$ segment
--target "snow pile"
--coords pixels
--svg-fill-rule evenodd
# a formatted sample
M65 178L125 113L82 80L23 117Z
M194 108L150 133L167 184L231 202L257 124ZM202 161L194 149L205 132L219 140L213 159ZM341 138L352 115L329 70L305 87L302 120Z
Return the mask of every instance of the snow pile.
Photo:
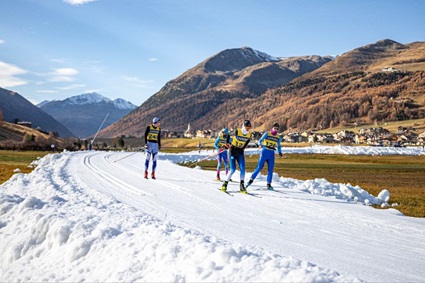
M331 183L325 179L317 178L313 180L302 181L296 180L286 181L284 177L280 180L283 184L288 183L293 187L299 188L300 190L315 194L334 197L340 199L345 199L349 201L353 201L362 203L367 205L372 204L380 204L384 202L389 202L389 194L387 198L383 199L380 197L375 197L364 190L358 186L353 186L349 184Z
M331 183L325 179L317 179L304 181L281 177L274 173L274 182L280 182L283 187L290 188L296 188L309 193L357 202L367 205L381 205L384 207L389 207L390 193L385 189L382 190L378 197L371 195L360 187L349 184ZM316 145L311 147L303 147L299 148L293 147L286 147L282 148L282 153L293 154L333 154L356 155L424 155L425 153L422 148L414 147L406 148L384 147L367 147L360 146L356 147L350 146L326 146ZM204 158L214 153L211 151L203 151L201 155L196 151L180 154L166 154L164 158L176 163L195 163L199 162ZM246 155L259 154L260 151L256 149L246 149ZM260 173L256 180L266 180ZM247 172L247 177L251 176Z
M294 147L288 147L282 148L282 152L284 153L317 154L333 154L356 155L368 155L372 156L379 155L425 155L425 150L419 147L385 147L363 146L344 146L340 145L332 146L314 145L310 147L304 147L300 148Z
M371 156L384 155L410 155L414 156L425 155L425 150L420 147L384 147L362 146L332 146L314 145L310 147L282 147L282 154L333 154L356 155L367 155ZM200 153L197 151L175 154L164 154L166 159L177 163L198 162L214 153L212 150L205 150ZM245 150L247 155L256 155L260 153L260 150L253 148L249 148ZM214 157L209 158L213 159Z

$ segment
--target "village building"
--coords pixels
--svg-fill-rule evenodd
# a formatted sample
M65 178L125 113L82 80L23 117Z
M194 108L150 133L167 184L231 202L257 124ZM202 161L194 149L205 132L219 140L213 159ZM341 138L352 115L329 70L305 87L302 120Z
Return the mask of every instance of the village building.
M189 122L187 130L184 132L183 136L186 138L193 138L195 136L193 132L191 130L191 126Z
M212 131L210 130L197 130L196 133L196 137L199 138L211 138L212 136Z

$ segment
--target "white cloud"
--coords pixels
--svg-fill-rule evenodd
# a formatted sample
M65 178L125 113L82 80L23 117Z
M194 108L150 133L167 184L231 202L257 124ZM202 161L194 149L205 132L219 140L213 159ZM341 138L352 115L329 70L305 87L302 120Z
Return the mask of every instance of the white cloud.
M61 87L56 87L53 89L38 90L35 92L40 93L56 93L65 91L70 90L72 90L85 87L87 85L83 84L74 84L70 85Z
M103 91L100 89L86 89L86 90L82 92L84 93L100 93Z
M54 82L70 82L75 80L74 76L78 74L79 73L78 70L77 70L73 68L58 68L60 69L55 69L53 73L50 75L52 76L49 80L49 81Z
M51 62L58 63L62 64L69 63L70 60L65 58L54 58L50 59Z
M71 90L81 88L87 86L84 84L75 84L71 85L62 87L58 87L56 88L63 91L64 90Z
M124 76L123 79L133 84L134 86L142 88L152 88L152 85L153 81L149 80L143 80L139 78L135 77Z
M92 61L90 62L86 62L84 66L86 70L90 71L92 73L102 74L103 73L105 68L104 67L101 63L100 61Z
M4 44L5 42L5 40L0 39L0 45Z
M62 1L71 5L81 5L91 2L98 1L96 0L64 0Z
M37 90L36 93L56 93L59 91L55 90Z
M73 76L79 73L76 69L72 68L58 68L60 69L56 69L55 72L60 75L69 76Z
M157 58L150 58L148 59L150 62L154 62L160 60Z
M27 84L28 82L20 78L16 77L18 75L25 74L29 71L27 71L18 67L14 65L10 64L0 61L0 87L4 87L5 88L9 87L13 87Z

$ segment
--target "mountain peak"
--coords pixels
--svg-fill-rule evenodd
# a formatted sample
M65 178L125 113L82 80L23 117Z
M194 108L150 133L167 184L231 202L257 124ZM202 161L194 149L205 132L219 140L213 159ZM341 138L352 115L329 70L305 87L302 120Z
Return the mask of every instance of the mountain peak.
M392 40L388 39L383 39L371 44L359 48L356 50L363 51L384 51L401 49L407 48L404 45Z
M243 55L249 58L251 56L257 57L259 60L267 62L276 62L281 60L268 54L251 48L249 47L243 47L239 49L242 54Z
M95 92L91 93L87 93L75 96L73 96L64 100L64 102L65 102L72 105L75 104L81 105L90 104L94 104L102 102L110 102L112 101L108 98L103 96Z
M281 61L277 58L269 55L263 52L258 51L253 49L249 47L243 47L241 48L227 49L207 59L204 63L205 70L209 72L215 72L219 71L226 72L231 72L238 71L249 66L265 62L272 62Z
M113 103L116 108L119 109L123 110L124 109L134 109L138 107L136 106L130 102L120 98L117 99L113 100Z

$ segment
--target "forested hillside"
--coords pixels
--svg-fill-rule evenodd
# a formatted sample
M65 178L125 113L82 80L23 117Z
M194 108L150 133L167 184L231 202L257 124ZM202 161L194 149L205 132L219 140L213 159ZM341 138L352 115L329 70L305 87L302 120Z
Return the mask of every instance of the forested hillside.
M339 124L345 124L349 123L359 125L365 123L416 119L425 117L425 72L420 71L416 72L380 72L376 73L356 72L339 75L306 80L289 84L283 87L266 92L262 97L263 104L252 104L248 111L254 113L265 113L253 119L256 125L261 125L273 121L279 121L284 128L296 128L300 130L330 128Z
M211 129L223 127L223 122L228 123L240 120L240 116L234 116L232 109L241 107L240 102L246 99L259 97L266 91L286 84L295 78L319 68L333 59L328 56L324 57L318 56L305 56L286 58L276 58L248 47L243 48L227 49L205 60L196 66L188 70L178 77L170 81L158 92L152 96L137 109L116 123L101 131L99 137L113 137L123 135L143 136L145 124L150 123L153 117L157 116L161 117L163 126L172 131L184 131L190 123L194 129Z
M113 137L123 135L143 136L143 125L149 124L152 117L160 116L163 122L161 126L172 131L184 131L190 122L193 130L218 129L223 127L238 128L244 119L251 119L255 130L268 129L273 122L280 122L283 131L290 128L297 131L331 128L335 126L354 125L360 126L367 123L425 118L425 42L418 42L403 44L386 39L357 48L334 58L317 56L308 56L288 58L275 58L249 48L226 50L206 60L165 85L161 90L150 98L137 109L102 132L102 136Z

